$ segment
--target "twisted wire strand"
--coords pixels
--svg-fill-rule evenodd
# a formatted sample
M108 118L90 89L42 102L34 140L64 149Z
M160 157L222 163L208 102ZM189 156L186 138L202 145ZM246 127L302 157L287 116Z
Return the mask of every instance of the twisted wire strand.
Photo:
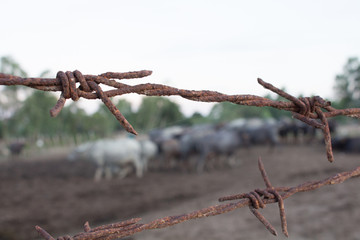
M130 219L119 223L115 223L106 225L91 229L88 221L84 225L84 232L72 236L65 236L57 238L59 240L90 240L94 239L101 240L107 240L120 238L133 235L139 232L147 230L164 228L190 220L223 214L249 205L250 211L256 216L273 235L277 235L276 230L257 209L264 207L269 204L278 202L279 207L280 217L283 235L288 236L287 225L284 205L283 201L296 193L310 191L317 189L326 185L339 184L351 178L360 176L360 166L350 171L338 173L323 180L304 183L294 187L275 187L271 186L261 190L257 189L249 193L245 193L227 196L219 198L220 202L232 200L239 200L230 203L215 205L188 213L174 216L169 216L154 220L146 224L139 223L141 218ZM48 240L56 240L47 231L37 225L36 229L43 239ZM263 164L259 158L259 167L261 173L266 173ZM263 176L264 181L267 182Z
M106 106L119 122L127 131L136 135L137 133L133 127L111 101L111 97L117 96L130 93L135 93L150 96L166 96L177 95L189 100L207 102L231 102L240 105L262 107L266 106L292 112L293 117L313 127L322 129L324 136L325 147L328 161L333 162L334 160L331 143L331 137L327 118L342 115L348 116L356 118L360 118L360 108L341 109L339 110L332 107L330 102L325 100L318 96L301 98L297 98L272 85L259 78L258 83L269 90L288 100L288 102L282 101L275 101L265 98L249 94L241 95L228 95L214 91L200 90L189 90L174 88L166 85L146 83L133 86L118 82L115 80L141 78L151 75L152 71L145 70L121 73L111 72L104 73L97 76L93 75L83 75L79 70L63 72L59 71L55 79L47 78L23 78L11 75L0 73L0 85L22 85L45 91L60 91L61 94L56 104L50 111L50 115L54 117L60 113L67 99L71 98L74 102L82 97L88 99L101 99ZM100 83L115 88L111 90L105 91L101 90ZM80 87L75 87L78 82Z
M258 78L258 83L269 90L288 100L288 102L282 101L276 101L253 95L228 95L213 91L200 91L179 89L159 84L141 84L132 86L112 80L139 78L148 76L153 72L145 70L136 72L118 73L108 72L97 76L91 75L84 75L78 70L71 72L58 72L56 79L46 78L23 78L11 75L0 73L0 85L22 85L45 91L60 91L61 95L54 108L50 110L51 117L59 114L67 99L77 100L81 97L89 99L100 98L108 108L129 133L137 134L131 125L111 101L110 97L131 93L142 94L148 96L164 96L177 95L190 100L208 102L222 102L226 101L241 105L262 107L267 106L292 112L294 117L311 126L322 129L326 148L327 157L330 162L334 160L332 151L330 130L327 118L342 115L356 118L360 118L360 108L338 109L332 107L330 102L325 100L318 96L302 98L297 98ZM87 222L84 226L84 232L74 236L64 236L57 239L62 240L68 240L113 239L132 235L138 232L151 229L168 227L192 219L213 216L231 211L244 206L249 206L251 211L265 226L272 234L277 235L276 231L273 227L256 209L264 208L266 204L278 202L283 234L288 235L284 204L284 200L298 192L310 191L321 187L325 185L341 183L346 180L360 175L360 167L348 172L339 173L321 181L304 183L292 188L286 187L279 187L275 188L271 185L260 158L258 165L267 189L259 189L246 193L223 197L218 201L239 200L238 202L213 206L186 214L161 218L146 224L138 223L140 219L131 220L92 229ZM54 240L52 236L40 227L36 226L38 232L45 239ZM116 89L105 91L101 90L100 84L104 84ZM79 87L75 86L79 83Z

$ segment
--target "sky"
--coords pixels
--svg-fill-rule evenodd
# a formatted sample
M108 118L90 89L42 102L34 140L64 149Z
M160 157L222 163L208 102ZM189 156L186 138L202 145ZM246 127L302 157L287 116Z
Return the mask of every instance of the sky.
M307 96L315 94L330 99L335 97L333 88L336 75L341 73L348 57L360 57L360 0L319 0L315 1L263 0L244 1L236 0L208 1L196 0L152 0L114 1L68 0L57 1L39 0L0 0L1 15L0 56L11 56L31 75L35 77L48 68L55 77L57 71L79 70L84 74L99 74L110 71L119 72L142 70L153 70L152 76L136 80L125 80L127 84L152 83L166 84L174 87L193 90L213 90L228 94L251 94L263 96L269 92L257 84L258 77L280 88L285 88L290 94ZM175 97L170 98L179 103L183 112L188 116L196 111L207 115L213 104L195 102ZM96 109L95 101L83 101L79 103L90 112ZM130 94L125 97L137 107L142 99L138 95Z

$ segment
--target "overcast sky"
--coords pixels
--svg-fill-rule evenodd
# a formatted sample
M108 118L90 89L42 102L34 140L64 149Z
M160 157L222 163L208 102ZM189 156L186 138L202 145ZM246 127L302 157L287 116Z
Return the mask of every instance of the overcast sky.
M354 0L291 1L287 0L269 1L270 0L236 1L187 0L175 1L166 0L122 1L84 1L69 0L55 1L1 0L0 5L1 39L0 56L12 56L32 76L36 76L45 69L50 69L54 76L58 70L79 70L86 74L98 74L109 71L118 71L153 70L152 76L138 80L126 80L128 84L149 82L165 84L180 88L214 90L229 94L248 94L263 95L267 93L255 80L259 77L279 87L285 87L289 93L309 95L314 94L329 98L334 96L333 88L335 75L341 73L343 65L349 57L360 56L360 1ZM210 110L211 104L193 102L176 98L186 115L196 111L206 113ZM139 99L131 94L129 98L135 104L139 104ZM96 108L88 101L83 101L90 108Z

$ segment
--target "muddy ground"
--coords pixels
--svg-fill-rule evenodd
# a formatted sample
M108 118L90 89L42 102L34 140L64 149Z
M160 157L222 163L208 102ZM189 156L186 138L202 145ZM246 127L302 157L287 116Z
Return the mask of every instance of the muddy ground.
M326 159L325 148L319 144L312 145L299 145L283 146L270 153L266 147L253 148L249 151L241 150L239 155L240 165L235 168L214 169L201 175L176 171L153 171L146 173L142 180L132 176L122 180L116 179L93 183L94 167L85 162L70 163L66 161L64 154L51 154L47 157L17 159L0 164L0 239L40 239L33 226L39 225L55 236L80 232L85 221L89 221L91 227L135 217L143 217L142 223L162 217L186 213L216 204L219 197L230 194L248 192L256 188L265 188L257 167L257 157L261 155L271 181L276 186L293 186L311 180L320 180L342 171L348 171L360 165L360 155L348 155L335 152L335 163L329 163ZM290 239L360 239L360 178L354 178L342 184L327 186L315 191L296 194L285 201ZM277 204L271 204L261 211L279 232L279 237L273 237L251 213L247 207L232 212L209 218L194 220L164 229L148 231L134 235L131 239L173 239L285 239L281 232L280 220Z

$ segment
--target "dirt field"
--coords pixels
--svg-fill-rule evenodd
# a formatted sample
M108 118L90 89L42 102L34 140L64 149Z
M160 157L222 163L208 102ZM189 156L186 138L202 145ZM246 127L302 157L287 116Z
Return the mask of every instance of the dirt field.
M270 152L264 147L240 152L241 163L239 167L231 169L212 170L201 175L178 172L149 172L141 179L131 176L122 180L117 179L95 183L92 178L94 167L84 162L68 163L63 155L52 155L47 158L35 159L20 159L0 164L0 240L23 239L40 239L33 226L39 225L56 237L65 234L73 234L81 231L85 221L89 221L92 227L133 217L143 217L142 223L162 217L180 214L218 204L217 199L222 196L236 193L249 192L256 188L265 188L257 167L257 157L261 155L269 176L274 186L294 186L306 181L323 179L338 172L351 170L360 165L360 156L335 153L335 163L329 164L323 146L299 146L280 147L275 152ZM341 184L327 187L311 192L296 194L285 201L290 239L360 239L360 178L355 178ZM134 235L131 239L173 239L286 239L282 236L277 204L272 204L261 211L277 230L279 234L278 238L271 235L251 213L247 207L222 215L182 223L166 229L148 231Z

